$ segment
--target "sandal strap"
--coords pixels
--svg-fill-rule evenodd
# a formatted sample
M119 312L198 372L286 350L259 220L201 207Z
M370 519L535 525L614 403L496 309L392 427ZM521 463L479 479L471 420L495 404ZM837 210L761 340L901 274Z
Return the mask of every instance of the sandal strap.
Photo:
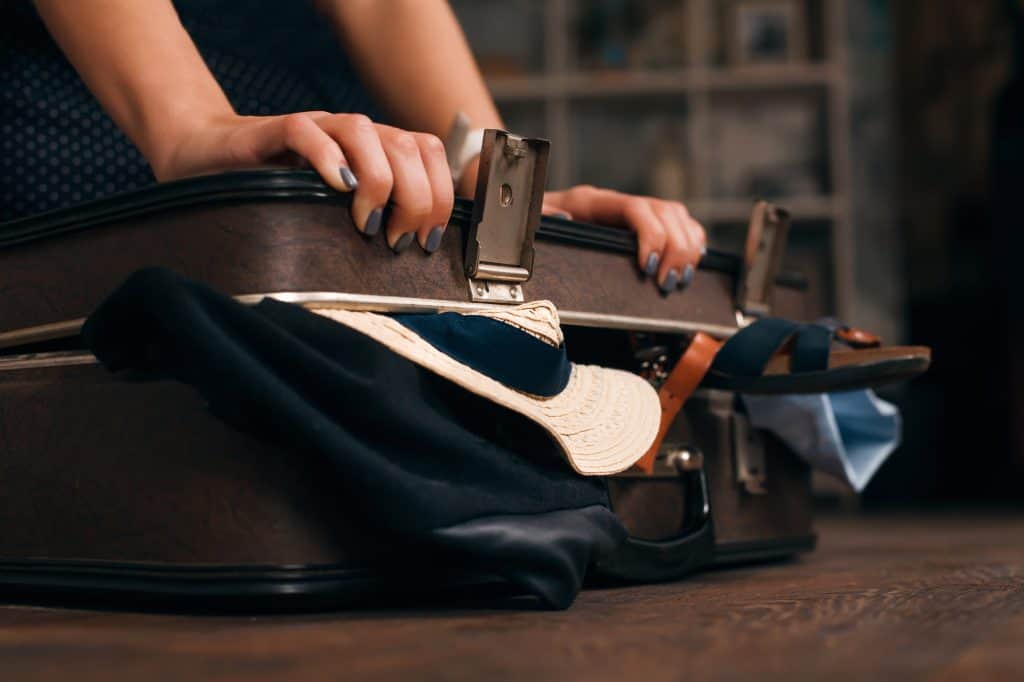
M813 324L802 324L779 318L762 318L740 330L725 342L712 364L711 370L739 376L761 376L770 361L784 346L792 341L790 371L794 373L823 371L827 370L833 341L837 340L855 348L875 347L881 343L874 335L843 325L837 321L827 320Z
M833 336L833 331L827 327L816 324L802 325L796 336L790 363L790 371L794 373L821 371L828 368Z
M780 318L762 318L741 329L726 341L716 356L711 370L741 376L761 376L771 358L799 332L802 325Z

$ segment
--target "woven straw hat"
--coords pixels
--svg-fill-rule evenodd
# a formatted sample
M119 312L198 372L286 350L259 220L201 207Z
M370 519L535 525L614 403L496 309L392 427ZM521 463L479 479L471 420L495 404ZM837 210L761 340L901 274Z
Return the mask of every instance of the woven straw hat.
M572 365L567 384L555 395L539 396L510 387L448 355L410 328L390 317L374 313L312 307L312 311L367 335L396 353L476 394L523 415L542 426L554 439L575 471L584 475L611 475L626 470L642 457L657 435L661 410L656 392L645 380L628 372L589 365ZM501 310L461 313L467 316L478 316L505 323L564 353L563 337L556 308L550 301L537 301Z

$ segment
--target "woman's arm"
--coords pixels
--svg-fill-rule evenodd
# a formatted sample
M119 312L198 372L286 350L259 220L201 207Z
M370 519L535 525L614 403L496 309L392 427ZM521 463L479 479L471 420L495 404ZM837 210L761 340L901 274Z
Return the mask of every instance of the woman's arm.
M240 167L305 160L337 191L355 191L351 211L356 227L371 236L385 227L388 243L396 252L407 248L415 236L426 251L437 250L452 209L454 194L442 143L437 136L375 124L363 115L301 112L284 116L237 116L177 16L169 0L37 0L37 7L50 32L108 113L142 151L159 181ZM386 227L381 225L384 207L390 199L392 206Z
M402 126L444 136L459 110L467 114L474 128L503 127L499 114L476 65L462 31L446 0L320 0L320 5L334 23L357 69L391 116ZM630 195L591 187L578 187L562 192L549 192L545 198L545 212L562 212L580 219L630 227L638 233L638 266L666 291L688 284L704 251L706 241L703 228L680 203ZM476 163L466 171L457 191L464 196L472 196L476 181Z
M398 126L432 133L444 138L458 111L463 111L478 128L501 128L503 124L460 27L446 0L319 0L319 4L332 20L350 58L377 100Z
M109 0L35 0L38 12L52 35L87 85L115 122L136 145L150 163L158 179L166 176L175 141L186 137L211 120L224 120L235 114L221 88L207 68L169 1Z

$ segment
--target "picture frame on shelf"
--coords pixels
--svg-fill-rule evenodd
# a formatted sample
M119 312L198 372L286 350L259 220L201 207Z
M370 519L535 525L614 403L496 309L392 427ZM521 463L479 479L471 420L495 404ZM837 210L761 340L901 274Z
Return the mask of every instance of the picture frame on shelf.
M727 26L727 51L728 63L732 66L745 66L792 63L807 60L808 44L806 8L803 0L732 0L729 8Z

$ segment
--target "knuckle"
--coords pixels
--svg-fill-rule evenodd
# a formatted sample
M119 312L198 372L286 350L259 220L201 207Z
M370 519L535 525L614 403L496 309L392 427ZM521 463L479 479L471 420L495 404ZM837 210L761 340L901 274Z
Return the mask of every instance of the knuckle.
M396 135L393 139L392 144L394 149L399 153L403 155L410 156L414 154L419 155L419 146L414 135L410 133L405 132Z
M432 155L445 155L445 148L443 143L439 137L435 135L427 133L419 134L419 140L420 148L425 152Z
M637 234L640 241L655 249L662 249L665 245L667 240L667 236L659 226L650 223L646 223L637 227Z
M282 120L282 127L285 138L289 140L294 140L304 131L309 119L305 114L299 113L292 113L284 116Z
M624 200L623 207L624 213L634 219L640 216L648 215L649 205L643 198L631 196Z
M682 253L686 248L686 242L680 230L668 230L666 234L667 247L674 252Z
M590 184L582 184L574 187L569 190L569 194L573 196L574 199L584 201L593 197L598 190L596 187Z
M367 116L363 114L345 114L344 119L345 123L354 131L358 133L365 133L372 132L374 129L373 121Z
M384 167L362 172L359 177L360 183L360 189L367 189L372 195L385 197L390 194L394 183L393 174L389 167Z

